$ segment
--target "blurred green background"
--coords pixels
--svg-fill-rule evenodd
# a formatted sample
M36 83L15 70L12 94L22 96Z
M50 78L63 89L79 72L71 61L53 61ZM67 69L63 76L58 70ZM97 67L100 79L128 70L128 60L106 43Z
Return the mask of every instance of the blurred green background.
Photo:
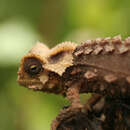
M38 41L44 42L50 47L52 47L58 43L68 40L73 41L79 43L88 39L93 39L97 37L115 36L116 35L121 34L124 38L129 35L130 31L130 25L129 27L130 19L130 0L56 0L36 0L0 0L0 86L0 130L49 130L51 121L55 118L62 106L69 103L65 99L60 96L38 92L29 91L28 89L19 86L16 81L17 77L17 72L20 60L22 56L26 54L29 49Z

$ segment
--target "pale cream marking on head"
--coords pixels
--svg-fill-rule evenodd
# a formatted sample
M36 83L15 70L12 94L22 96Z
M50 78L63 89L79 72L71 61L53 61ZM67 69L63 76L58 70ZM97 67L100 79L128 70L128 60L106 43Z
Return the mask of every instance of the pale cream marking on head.
M29 53L34 54L40 55L42 57L47 57L50 50L45 44L39 42L38 41L34 47L33 45L33 47L29 52Z
M26 56L23 57L26 58L30 58L28 57L32 58L30 57L35 57L41 60L42 61L44 62L42 63L47 63L47 58L50 51L50 49L44 44L39 42L38 41L34 47L33 45L33 48L28 52Z
M73 60L72 53L76 47L77 45L77 44L70 42L64 42L62 43L57 45L56 47L52 48L48 56L48 58L61 52L67 52L62 58L61 60L55 63L52 63L52 64L48 62L48 64L45 64L44 67L45 68L48 70L52 71L60 75L62 75L66 68L72 65Z
M37 89L41 90L43 87L43 85L41 84L36 84L34 85L29 85L28 88L31 89L35 89L33 90Z
M39 76L39 78L43 85L49 80L49 78L47 74L41 74L43 75Z
M76 43L68 41L64 42L63 42L59 44L50 50L50 52L48 56L49 56L49 57L58 53L58 52L67 51L71 51L75 49L77 45Z

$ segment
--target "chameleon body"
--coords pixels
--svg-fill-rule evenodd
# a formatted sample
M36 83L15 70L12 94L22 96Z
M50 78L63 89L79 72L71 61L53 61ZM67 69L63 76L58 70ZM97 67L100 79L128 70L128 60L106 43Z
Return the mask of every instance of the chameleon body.
M102 94L106 96L106 95L113 96L124 96L122 97L130 96L130 37L125 39L125 41L121 41L121 36L116 36L111 39L109 38L99 39L88 41L84 43L76 48L73 54L74 58L74 64L76 68L76 70L79 69L83 70L83 73L81 74L82 79L84 78L83 84L82 88L86 88L83 90L86 92L94 92ZM81 69L80 67L81 64Z
M79 91L85 93L91 92L93 93L97 93L103 96L105 101L105 103L103 107L102 114L105 118L103 122L102 127L104 130L110 130L108 129L117 130L129 130L130 128L130 101L129 103L130 95L130 37L126 38L123 42L120 36L117 36L113 38L112 39L108 38L92 40L87 41L82 44L75 49L73 53L73 63L74 65L66 69L66 71L63 76L66 80L65 83L69 85L72 84L77 81L81 82Z

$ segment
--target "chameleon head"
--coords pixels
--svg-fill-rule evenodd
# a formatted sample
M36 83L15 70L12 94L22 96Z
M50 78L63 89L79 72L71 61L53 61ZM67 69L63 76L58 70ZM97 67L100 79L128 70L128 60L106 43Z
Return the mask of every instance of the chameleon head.
M73 61L72 53L76 46L76 44L74 43L68 42L64 42L51 49L50 49L43 44L39 43L38 43L31 49L27 55L22 58L21 63L18 74L18 80L19 84L31 89L49 92L58 93L63 89L62 84L62 79L61 81L62 75L65 71L66 68L72 65L72 59Z
M44 68L44 65L48 63L47 62L46 58L49 52L49 50L44 44L38 43L29 51L29 53L27 55L22 58L20 66L18 73L18 83L21 85L31 89L36 90L50 92L54 89L56 90L54 91L59 91L55 89L58 84L60 84L60 76L57 75L53 72Z

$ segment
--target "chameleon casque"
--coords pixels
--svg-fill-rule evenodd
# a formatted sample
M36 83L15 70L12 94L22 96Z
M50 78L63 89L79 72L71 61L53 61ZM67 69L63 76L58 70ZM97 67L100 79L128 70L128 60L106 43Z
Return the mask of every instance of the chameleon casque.
M126 130L130 129L130 75L130 36L123 41L122 42L121 36L116 36L111 39L110 37L104 38L98 38L95 40L88 40L80 45L74 44L76 43L66 42L62 43L51 49L44 45L45 44L38 43L22 58L20 66L18 73L18 80L19 84L33 90L41 91L51 93L60 94L66 97L70 101L71 105L67 108L62 110L55 121L53 121L52 130L56 130L58 126L60 121L66 118L74 112L75 113L80 111L84 108L86 108L85 111L89 110L94 109L94 105L102 98L104 99L104 105L100 108L101 114L105 116L101 128L96 128L94 129L90 128L87 130L110 130L108 129L117 130ZM87 102L84 106L80 103L80 93L93 93L93 95Z

